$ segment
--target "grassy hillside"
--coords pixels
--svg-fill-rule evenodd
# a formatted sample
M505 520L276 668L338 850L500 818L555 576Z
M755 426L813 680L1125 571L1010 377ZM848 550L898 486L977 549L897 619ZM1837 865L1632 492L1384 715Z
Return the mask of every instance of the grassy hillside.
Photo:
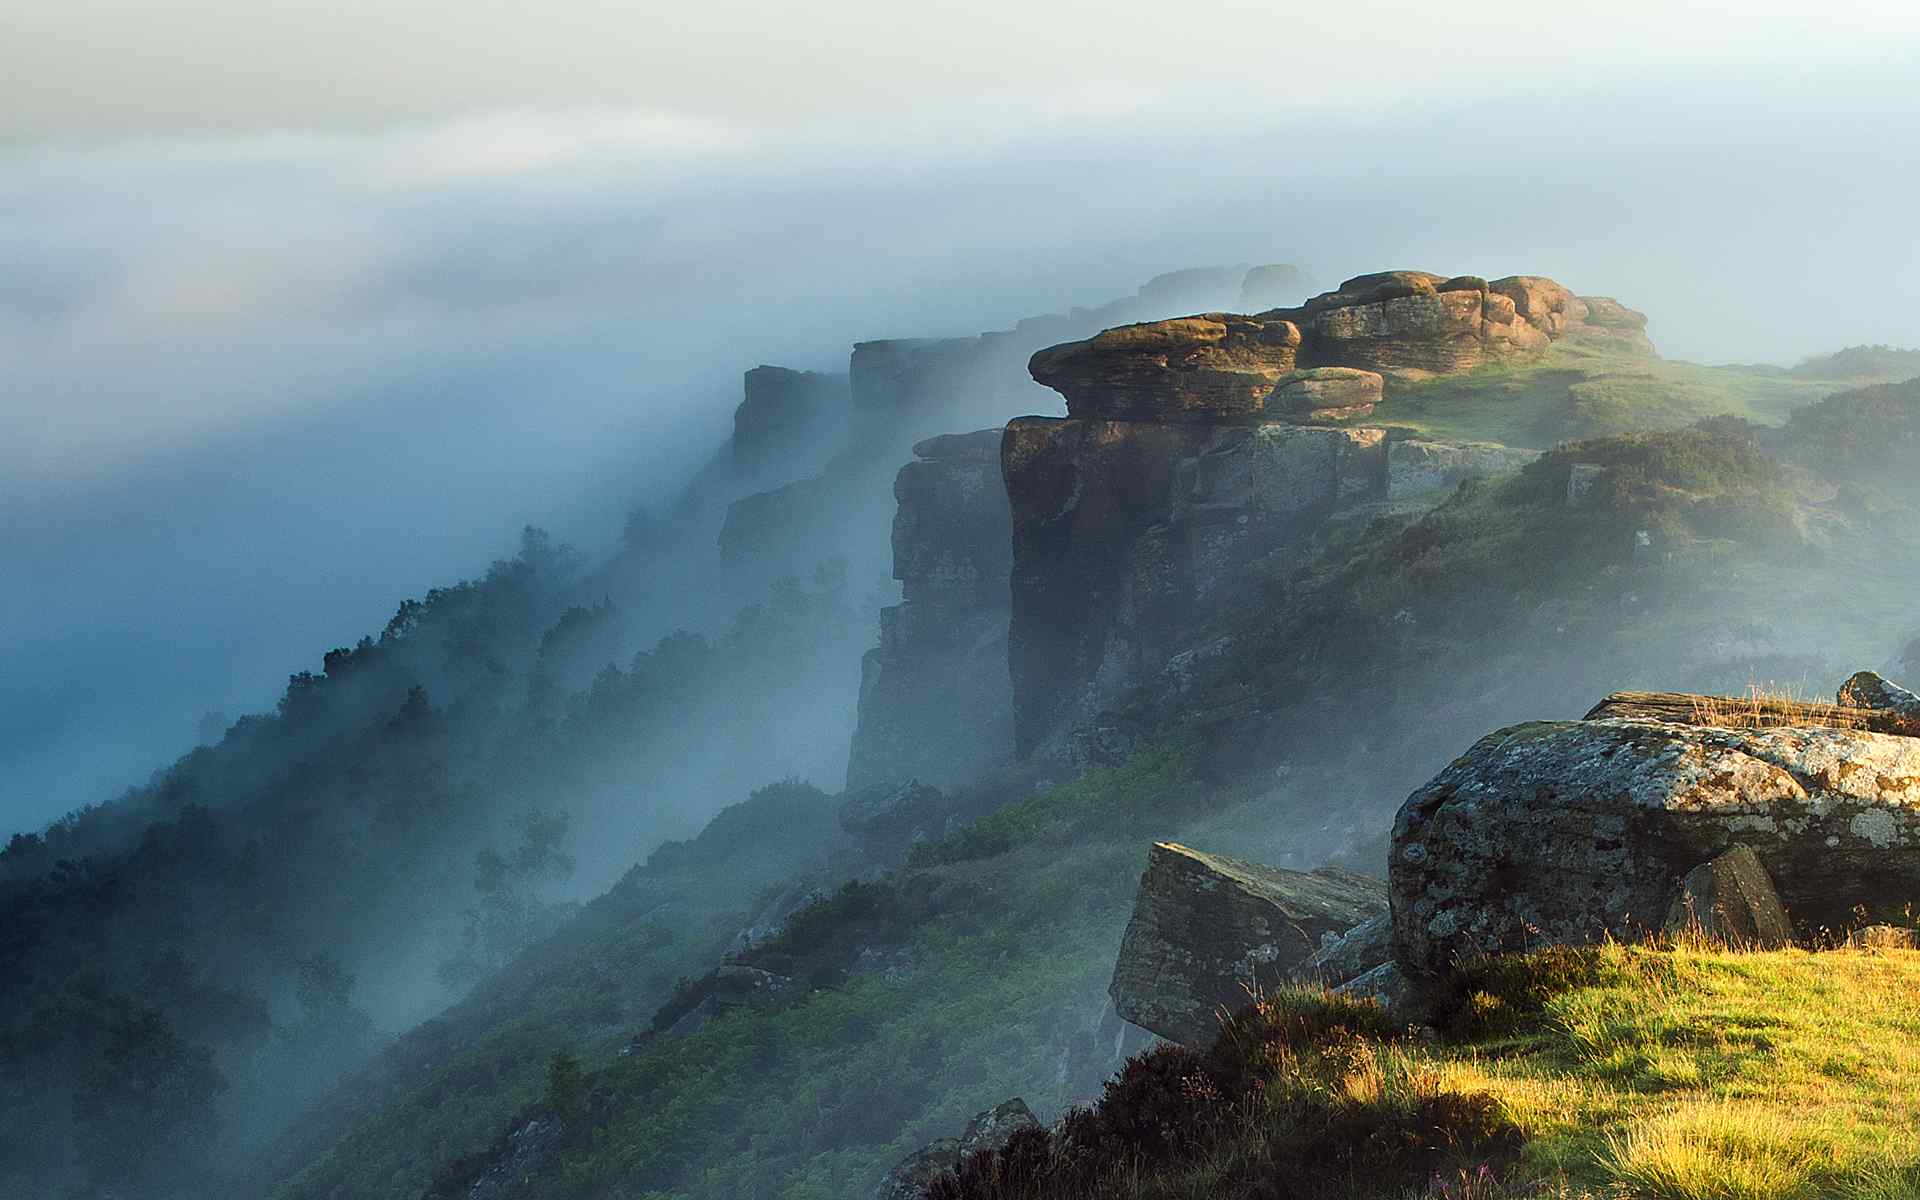
M790 1003L726 1013L692 1032L664 1032L686 1005L646 1020L633 978L667 971L669 961L710 966L724 932L745 918L750 897L715 905L708 932L635 958L618 923L545 953L521 1007L467 1015L422 1049L420 1069L273 1194L285 1200L463 1197L475 1177L515 1153L510 1135L558 1118L566 1135L495 1194L547 1197L842 1197L861 1194L894 1161L1008 1096L1021 1095L1046 1118L1094 1092L1112 1063L1094 1043L1106 985L1147 842L1164 837L1296 868L1334 860L1377 872L1392 808L1442 761L1489 728L1539 716L1576 715L1607 690L1628 685L1738 691L1750 681L1804 683L1810 695L1885 657L1913 632L1909 586L1920 552L1901 503L1864 511L1822 474L1772 459L1738 422L1570 445L1509 478L1470 484L1432 514L1388 518L1291 551L1243 592L1249 599L1214 630L1228 651L1193 663L1183 685L1142 701L1128 762L1018 795L975 825L918 848L898 873L835 894L750 960L808 984ZM1578 1129L1626 1131L1595 1115L1625 1100L1554 1094L1544 1073L1500 1084L1502 1167L1579 1160ZM1555 1027L1537 1015L1442 1047L1394 1040L1380 1079L1417 1051L1442 1080L1468 1080L1485 1093L1504 1077L1489 1056L1506 1046L1517 1063L1553 1064ZM1903 393L1865 406L1829 406L1818 427L1844 433L1857 409L1880 422L1920 408ZM1566 500L1574 463L1598 467L1584 503ZM616 1016L584 1000L608 985L627 988ZM581 1060L583 1080L552 1073L558 1051ZM1623 959L1614 988L1622 996L1644 987ZM1571 1186L1606 1186L1606 1180L1564 1164ZM1845 612L1831 604L1835 574L1849 580ZM1471 1179L1449 1196L1489 1196Z
M1746 953L1707 945L1605 947L1554 949L1487 963L1469 972L1435 1029L1399 1028L1373 1005L1310 992L1277 993L1226 1026L1210 1052L1165 1048L1133 1061L1093 1110L1072 1117L1060 1135L1023 1137L998 1156L978 1156L938 1195L944 1200L1049 1200L1099 1195L1144 1200L1236 1200L1283 1196L1327 1200L1643 1197L1652 1200L1889 1200L1920 1195L1920 1040L1920 954L1905 949Z
M1405 427L1435 438L1492 441L1514 446L1544 449L1560 442L1625 432L1673 430L1712 416L1731 414L1766 425L1781 424L1794 409L1825 397L1843 386L1829 379L1799 377L1769 368L1717 367L1633 356L1580 345L1560 344L1536 359L1492 363L1473 371L1392 388L1370 421Z

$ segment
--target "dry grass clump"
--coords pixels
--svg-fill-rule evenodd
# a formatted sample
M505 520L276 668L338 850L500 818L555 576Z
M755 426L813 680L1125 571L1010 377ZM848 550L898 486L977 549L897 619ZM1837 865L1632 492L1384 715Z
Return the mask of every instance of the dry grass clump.
M1755 729L1790 727L1807 723L1810 717L1817 715L1817 724L1847 730L1863 730L1867 725L1864 712L1856 714L1845 707L1811 703L1791 689L1751 683L1739 696L1697 696L1692 698L1692 721L1696 724L1718 728Z

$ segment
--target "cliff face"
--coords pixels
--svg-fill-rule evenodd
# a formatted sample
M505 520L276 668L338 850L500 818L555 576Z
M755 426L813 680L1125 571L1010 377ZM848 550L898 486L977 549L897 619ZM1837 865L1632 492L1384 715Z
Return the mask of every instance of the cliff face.
M761 365L744 373L742 401L735 411L731 452L736 471L743 476L750 476L777 464L782 458L825 459L843 442L847 430L850 386L848 376Z
M894 576L902 585L904 603L880 611L880 643L864 657L858 724L852 742L846 785L852 790L889 780L916 778L940 787L952 787L1007 759L1012 747L1010 687L1007 668L1008 589L1011 519L999 462L1001 430L994 428L971 434L937 437L914 446L916 460L901 468L893 484L897 505L892 534Z
M1033 754L1050 735L1086 721L1128 688L1157 671L1201 620L1232 597L1222 590L1248 558L1304 530L1336 508L1381 495L1386 481L1385 432L1376 428L1318 428L1276 422L1242 425L1024 418L1009 423L1001 460L1013 509L1010 654L1017 753Z
M1027 361L1040 348L1119 324L1179 311L1299 293L1299 273L1289 266L1180 271L1151 280L1134 295L1099 306L1021 320L1014 327L971 337L873 340L853 346L846 377L762 367L748 373L731 451L738 477L762 488L784 477L763 469L770 462L802 467L807 476L733 500L720 533L721 558L737 576L804 575L825 557L845 557L858 579L887 570L871 549L885 545L883 531L895 472L916 444L953 431L997 426L1019 413L1057 410L1057 399L1028 376Z
M1333 512L1448 487L1469 473L1512 465L1524 455L1486 444L1458 445L1392 437L1386 429L1359 425L1394 386L1537 353L1557 340L1600 340L1646 350L1643 317L1610 300L1584 300L1552 280L1524 275L1497 280L1401 271L1358 276L1300 306L1247 315L1212 313L1123 327L1035 353L1030 372L1065 397L1069 418L1024 417L1009 423L1001 458L1014 519L1010 650L1018 754L1065 749L1063 737L1166 666L1208 619L1236 600L1233 583L1247 563L1311 532Z

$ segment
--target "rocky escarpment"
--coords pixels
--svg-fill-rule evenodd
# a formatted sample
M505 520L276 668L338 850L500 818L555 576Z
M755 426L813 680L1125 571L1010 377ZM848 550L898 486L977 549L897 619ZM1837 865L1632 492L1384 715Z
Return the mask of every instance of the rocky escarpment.
M1644 333L1645 317L1608 298L1581 298L1553 280L1519 275L1489 282L1474 276L1446 277L1419 271L1392 271L1358 276L1300 306L1244 315L1218 312L1109 329L1084 341L1052 347L1036 354L1029 365L1036 380L1064 394L1070 415L1126 419L1259 420L1290 394L1281 379L1297 368L1368 372L1409 380L1469 370L1490 362L1535 354L1557 341L1604 343L1613 348L1652 354ZM1311 406L1338 410L1348 403Z
M1898 910L1920 897L1920 739L1832 725L1737 728L1654 719L1607 718L1519 725L1485 737L1405 802L1395 823L1390 861L1395 953L1402 967L1416 974L1440 974L1463 955L1511 950L1546 941L1577 942L1638 936L1665 924L1694 869L1744 845L1752 849L1802 934L1858 924L1858 908ZM1735 701L1703 708L1700 720L1750 724Z
M847 787L862 788L889 780L917 778L939 787L952 787L1007 759L1012 749L1011 689L1007 667L1011 519L1000 467L1001 430L934 438L914 446L916 460L901 468L894 483L893 575L902 585L903 603L881 610L879 644L864 657L858 723L851 743Z
M1084 752L1067 735L1167 666L1200 627L1232 600L1248 564L1310 534L1335 513L1441 493L1469 476L1518 467L1533 453L1485 443L1458 444L1401 436L1362 423L1388 393L1388 381L1463 370L1497 359L1536 353L1556 341L1613 337L1643 319L1612 302L1584 300L1550 279L1519 276L1493 281L1410 271L1359 276L1298 307L1245 315L1214 313L1122 327L1034 354L1032 376L1063 394L1068 418L1025 417L1009 423L1001 457L1014 520L1009 654L1017 754Z
M1323 944L1386 912L1386 888L1380 881L1330 867L1311 872L1291 871L1193 850L1170 842L1152 846L1117 960L1109 992L1121 1017L1171 1040L1197 1046L1210 1045L1218 1032L1220 1015L1246 1006L1257 993L1299 975Z
M743 483L758 490L744 496L733 490L719 535L719 551L732 579L749 586L787 575L805 576L826 558L845 558L856 580L886 573L880 528L893 507L887 493L915 444L956 431L1000 425L1018 413L1052 410L1057 401L1028 375L1027 360L1037 349L1117 324L1252 299L1300 294L1299 273L1289 266L1185 270L1154 278L1132 295L1097 307L1025 319L1010 328L968 337L871 340L852 347L846 377L762 368L749 372L723 479L705 479L705 492Z
M1300 532L1335 508L1381 496L1386 482L1386 437L1381 429L1315 428L1288 424L1230 425L1024 418L1008 424L1001 459L1013 508L1010 649L1016 750L1030 755L1055 734L1089 719L1114 697L1160 668L1204 616L1229 600L1235 570L1256 554Z

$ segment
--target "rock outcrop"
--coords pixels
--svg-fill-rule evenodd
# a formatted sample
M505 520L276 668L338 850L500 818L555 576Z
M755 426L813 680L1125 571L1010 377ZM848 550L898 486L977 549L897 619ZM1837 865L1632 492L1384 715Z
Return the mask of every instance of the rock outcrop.
M1866 710L1895 717L1900 724L1894 731L1920 735L1920 696L1883 678L1875 672L1860 672L1849 678L1837 692L1837 702L1842 707Z
M1378 428L1320 428L1278 423L1217 425L1023 417L1008 425L1001 456L1013 517L1009 664L1012 678L1016 753L1032 754L1055 733L1091 718L1114 698L1159 670L1191 629L1231 597L1226 588L1239 565L1310 527L1332 510L1381 495L1386 473L1386 434Z
M731 449L736 470L747 475L761 471L780 460L818 458L822 463L845 438L850 394L848 375L798 371L764 364L744 373L744 398L735 411Z
M951 788L1006 760L1012 752L1012 703L1007 661L1007 633L1010 617L1011 518L1000 466L1000 428L970 434L934 438L914 446L916 460L901 468L894 485L893 574L902 584L903 603L880 611L880 643L864 657L857 725L852 742L846 784L855 789L909 776Z
M947 831L950 807L946 796L937 789L912 779L899 783L882 783L848 791L839 808L840 825L874 861L891 866L900 861L914 842L941 836Z
M1490 281L1474 276L1445 277L1421 271L1391 271L1358 276L1296 308L1275 309L1258 314L1263 321L1290 321L1302 331L1299 359L1304 366L1336 365L1374 370L1408 380L1468 370L1488 362L1534 354L1558 340L1608 345L1617 350L1650 354L1654 351L1644 332L1646 317L1608 298L1581 298L1551 279L1535 276L1512 276Z
M1468 477L1513 469L1533 455L1503 447L1391 438L1387 430L1360 425L1399 381L1534 353L1593 326L1618 333L1638 317L1616 304L1586 301L1550 279L1522 275L1498 280L1395 270L1359 276L1298 306L1245 315L1214 312L1117 328L1035 353L1031 375L1065 397L1068 418L1026 417L1009 422L1001 458L1014 528L1009 649L1016 754L1098 758L1108 750L1069 735L1163 670L1246 579L1245 567L1318 530L1336 512L1363 519L1379 505L1428 502Z
M1442 973L1460 956L1539 944L1637 936L1659 927L1694 868L1744 844L1752 849L1802 933L1844 929L1857 922L1855 907L1896 910L1920 897L1920 739L1837 727L1721 728L1651 720L1603 719L1522 724L1485 737L1404 803L1394 826L1390 859L1395 951L1398 964L1415 975Z
M1034 380L1064 395L1069 415L1104 419L1213 422L1258 419L1278 380L1293 370L1301 339L1300 331L1292 322L1216 313L1109 329L1083 341L1056 346L1034 353L1028 366Z
M1124 937L1109 990L1118 1011L1125 1019L1171 1040L1197 1046L1209 1045L1217 1033L1219 1012L1246 1006L1252 989L1274 986L1299 974L1322 947L1323 936L1338 937L1386 911L1386 887L1379 881L1329 867L1312 872L1291 871L1200 852L1170 842L1153 845Z
M1279 378L1266 402L1266 412L1274 418L1312 423L1351 421L1369 416L1384 395L1384 380L1378 373L1345 367L1320 367L1294 371Z
M835 525L844 509L845 497L829 478L816 476L741 498L729 505L717 541L722 562L731 565L770 564L779 572L799 570L818 560L816 531Z

